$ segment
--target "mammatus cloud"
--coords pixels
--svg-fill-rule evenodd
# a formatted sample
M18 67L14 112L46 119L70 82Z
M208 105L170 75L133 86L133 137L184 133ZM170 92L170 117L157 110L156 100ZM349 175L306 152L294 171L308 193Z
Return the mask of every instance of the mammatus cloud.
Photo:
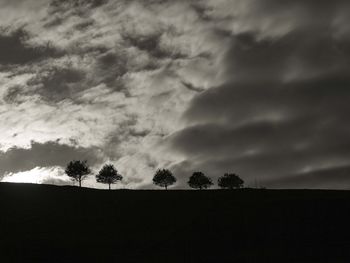
M348 165L349 126L346 120L349 109L349 23L346 10L350 10L348 1L286 1L282 4L277 0L134 1L110 1L92 0L54 1L2 1L0 11L7 14L0 31L0 112L2 121L0 142L2 171L6 178L16 178L14 173L21 173L17 179L36 172L43 178L52 172L55 176L51 181L62 180L60 172L69 158L87 157L96 171L105 162L112 162L124 176L124 187L150 187L153 173L158 167L171 168L179 179L176 187L184 187L188 177L194 170L200 170L215 179L226 172L238 172L250 185L256 180L268 187L341 187L335 174L332 180L330 170L336 173ZM14 160L19 158L27 161L20 163ZM93 178L86 185L95 185ZM319 183L309 178L317 176Z

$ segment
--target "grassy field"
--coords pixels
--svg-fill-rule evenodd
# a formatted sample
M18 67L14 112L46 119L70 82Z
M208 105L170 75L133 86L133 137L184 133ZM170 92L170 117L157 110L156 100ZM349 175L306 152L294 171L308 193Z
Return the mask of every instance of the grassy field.
M245 189L230 191L221 190L201 191L175 191L121 190L109 191L71 187L64 187L41 185L9 184L1 183L0 188L1 229L0 234L0 262L171 262L350 262L350 191L289 190L269 190Z

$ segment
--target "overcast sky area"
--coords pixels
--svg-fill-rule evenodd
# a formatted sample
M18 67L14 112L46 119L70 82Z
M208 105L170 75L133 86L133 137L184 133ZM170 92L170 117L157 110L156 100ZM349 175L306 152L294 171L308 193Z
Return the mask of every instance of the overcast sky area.
M350 4L348 0L197 0L193 1L171 0L0 0L0 115L0 176L3 181L64 184L72 184L64 172L65 165L72 159L87 159L95 175L104 163L112 163L125 178L116 188L152 188L152 178L157 168L169 168L179 180L174 188L185 188L189 176L195 171L201 171L215 180L226 172L238 173L250 187L256 185L272 188L323 188L350 189ZM82 184L89 187L106 187L96 183L92 176Z

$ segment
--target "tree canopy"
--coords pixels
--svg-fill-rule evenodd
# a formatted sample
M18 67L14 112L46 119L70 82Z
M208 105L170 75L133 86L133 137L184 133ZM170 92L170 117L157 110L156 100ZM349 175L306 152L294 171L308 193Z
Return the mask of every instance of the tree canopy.
M211 178L210 178L206 176L201 172L194 172L190 178L189 179L188 184L191 188L200 189L206 189L213 185Z
M79 182L79 187L81 187L81 183L91 172L90 168L88 166L87 161L74 160L70 162L69 162L65 170L65 172L68 176L74 180Z
M100 183L107 184L108 184L109 188L110 191L111 187L111 184L113 184L117 182L118 181L122 180L122 175L118 174L117 170L115 168L112 164L105 164L96 176L96 181Z
M166 189L169 187L167 186L173 185L177 181L176 179L170 171L166 169L158 169L155 174L153 178L153 182L154 184L165 188Z
M230 189L239 188L243 187L244 183L244 181L237 175L233 173L229 174L230 173L225 173L224 176L220 177L218 180L218 186L225 189Z

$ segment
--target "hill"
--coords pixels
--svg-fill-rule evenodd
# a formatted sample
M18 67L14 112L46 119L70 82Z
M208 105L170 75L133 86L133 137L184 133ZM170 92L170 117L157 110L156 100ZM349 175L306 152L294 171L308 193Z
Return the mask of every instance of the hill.
M232 191L217 190L205 191L174 191L128 190L108 191L82 188L41 185L9 184L1 183L0 188L1 227L0 236L0 262L199 262L350 262L350 191L294 190L270 190L244 189Z

